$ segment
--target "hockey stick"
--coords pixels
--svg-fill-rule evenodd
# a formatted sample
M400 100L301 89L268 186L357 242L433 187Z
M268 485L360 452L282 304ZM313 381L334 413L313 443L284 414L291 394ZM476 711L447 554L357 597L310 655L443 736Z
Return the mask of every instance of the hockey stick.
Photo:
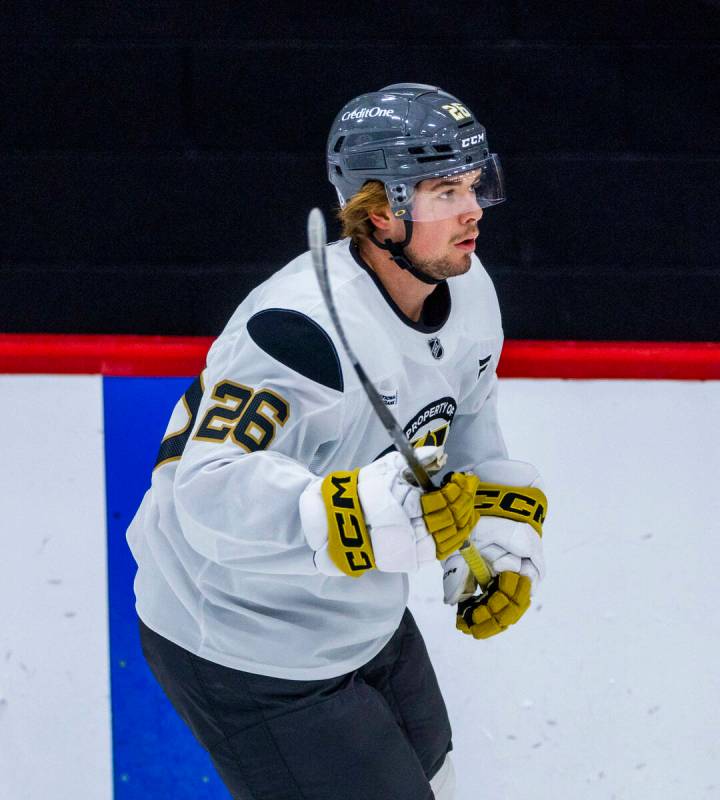
M320 209L314 208L310 213L308 220L308 239L314 268L322 295L341 342L351 362L361 384L372 406L398 451L405 459L419 486L425 491L437 489L425 467L417 457L415 450L396 420L386 406L351 348L339 318L332 294L329 279L326 254L326 226L324 217ZM493 576L486 562L468 538L459 549L480 587L481 591L485 591Z

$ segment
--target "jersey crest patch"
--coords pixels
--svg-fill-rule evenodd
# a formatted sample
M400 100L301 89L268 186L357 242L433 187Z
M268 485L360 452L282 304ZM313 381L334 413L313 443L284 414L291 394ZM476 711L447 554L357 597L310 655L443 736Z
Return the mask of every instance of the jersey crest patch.
M452 421L456 412L457 403L453 397L443 397L427 405L411 418L409 422L403 427L403 431L414 447L431 446L443 446L446 441ZM378 459L390 452L396 450L395 444L390 446L377 455L374 460Z
M456 411L456 401L451 397L444 397L427 405L416 414L404 427L404 432L407 437L415 446L436 445L443 445Z

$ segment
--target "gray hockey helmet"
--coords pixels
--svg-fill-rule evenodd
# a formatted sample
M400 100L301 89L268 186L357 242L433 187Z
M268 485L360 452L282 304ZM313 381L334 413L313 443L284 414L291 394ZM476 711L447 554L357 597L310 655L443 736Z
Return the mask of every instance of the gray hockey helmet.
M498 156L489 152L485 129L460 100L435 86L400 82L357 97L345 105L333 122L327 144L327 160L329 180L335 187L342 208L369 179L384 183L390 207L394 215L407 221L443 219L462 213L470 202L486 207L502 202L505 198L503 176ZM418 190L420 182L435 178L446 178L439 189L428 194ZM477 173L469 186L466 174L470 172ZM462 191L452 189L455 182Z

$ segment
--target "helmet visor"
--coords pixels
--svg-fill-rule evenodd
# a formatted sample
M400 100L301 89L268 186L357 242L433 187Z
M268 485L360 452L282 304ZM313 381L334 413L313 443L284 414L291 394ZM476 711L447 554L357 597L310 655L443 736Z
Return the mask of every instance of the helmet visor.
M442 174L432 173L414 178L410 181L386 183L386 189L392 212L396 216L407 220L428 222L446 219L465 214L502 202L505 198L503 174L498 156L492 153L487 158L466 166L454 173Z

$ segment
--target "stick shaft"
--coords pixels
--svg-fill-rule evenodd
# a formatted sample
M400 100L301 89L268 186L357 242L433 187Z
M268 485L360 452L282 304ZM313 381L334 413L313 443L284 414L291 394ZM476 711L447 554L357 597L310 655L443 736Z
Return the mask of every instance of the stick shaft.
M418 459L413 447L384 403L356 356L346 336L336 308L330 287L326 255L326 230L325 221L321 211L316 208L311 211L308 222L308 235L313 264L323 297L342 344L351 362L361 384L375 412L398 450L406 460L420 487L425 491L430 491L436 488L427 471Z
M425 491L431 491L437 488L423 465L417 457L415 450L398 423L385 405L353 351L346 336L333 299L327 266L326 247L326 225L321 209L315 208L310 213L308 221L308 237L313 264L323 298L344 349L375 412L398 450L406 460L420 487ZM461 545L460 551L483 592L492 578L492 574L486 562L469 539Z

